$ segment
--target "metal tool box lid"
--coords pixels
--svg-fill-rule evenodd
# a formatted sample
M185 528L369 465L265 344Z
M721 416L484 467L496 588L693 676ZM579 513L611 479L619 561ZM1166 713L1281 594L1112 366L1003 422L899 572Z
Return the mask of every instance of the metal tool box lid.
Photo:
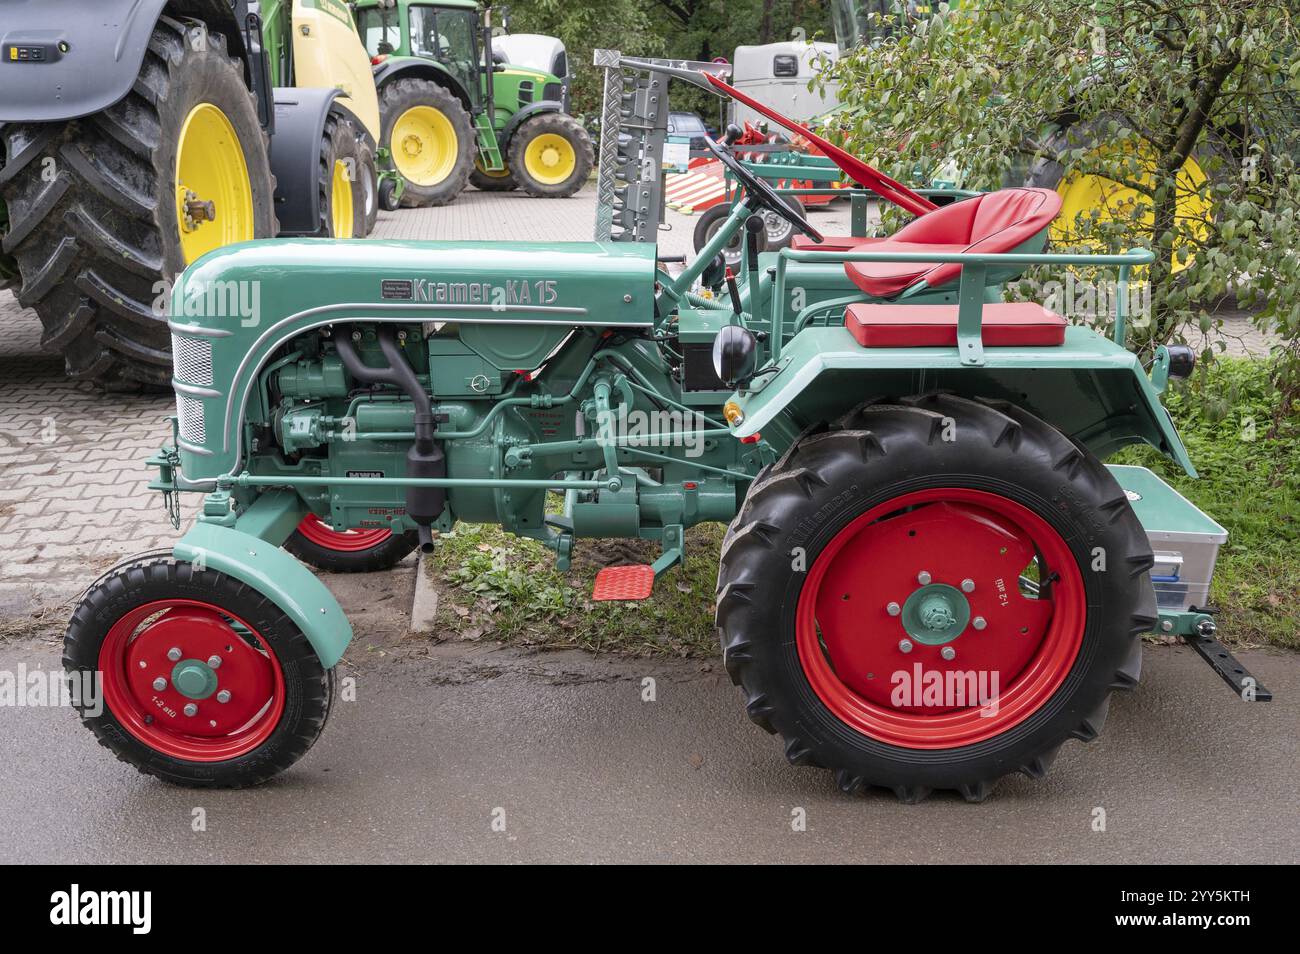
M1126 492L1133 508L1144 528L1153 539L1224 543L1229 536L1226 530L1146 467L1122 465L1107 465Z

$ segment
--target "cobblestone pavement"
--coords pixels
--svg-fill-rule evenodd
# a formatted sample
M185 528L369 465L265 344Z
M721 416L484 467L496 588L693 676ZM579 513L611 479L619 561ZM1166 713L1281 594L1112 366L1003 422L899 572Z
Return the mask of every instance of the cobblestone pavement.
M34 312L19 307L11 292L0 291L0 527L5 551L0 560L0 618L26 616L75 597L97 574L127 555L170 544L177 536L165 519L159 495L146 489L151 475L143 460L169 437L164 418L174 410L170 397L106 395L64 379L61 358L41 352L39 322ZM468 190L450 207L382 213L375 237L412 239L583 240L590 238L596 202L593 188L567 200L532 199L521 194L491 194ZM690 254L694 218L671 212L659 243L664 255ZM1266 341L1244 318L1234 317L1229 320L1234 352L1266 353ZM848 232L848 208L841 202L836 208L811 212L812 223L827 233ZM198 498L187 494L184 517L191 520Z

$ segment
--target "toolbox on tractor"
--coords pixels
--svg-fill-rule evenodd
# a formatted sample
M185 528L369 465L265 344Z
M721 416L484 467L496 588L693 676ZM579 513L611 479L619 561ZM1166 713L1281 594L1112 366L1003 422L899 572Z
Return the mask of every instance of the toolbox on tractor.
M1100 733L1113 690L1137 686L1145 632L1184 636L1245 699L1269 698L1215 638L1213 616L1199 603L1159 605L1154 578L1171 575L1153 551L1180 553L1186 580L1202 555L1189 540L1152 540L1199 520L1151 475L1120 471L1142 497L1135 501L1102 459L1128 444L1148 444L1194 476L1192 463L1159 399L1170 372L1189 373L1187 357L1162 347L1149 374L1127 348L1127 282L1153 253L1057 254L1041 250L1049 219L1035 194L1013 189L942 210L850 156L841 168L886 199L953 225L953 242L867 244L849 251L757 250L762 210L778 213L816 244L821 234L722 147L714 150L745 191L699 258L670 275L652 243L663 193L659 178L670 78L721 89L688 65L596 52L607 76L595 242L561 243L271 241L220 249L189 267L172 295L176 443L158 453L156 490L204 494L200 516L167 557L145 555L105 573L77 606L64 646L67 669L103 672L105 711L82 714L102 742L142 770L184 785L256 784L294 764L320 735L351 626L326 585L300 561L340 571L389 566L464 521L493 523L552 548L562 569L585 538L629 536L660 545L654 565L602 571L593 599L638 599L687 555L685 531L699 522L730 522L720 553L715 617L725 665L754 723L783 737L790 762L829 768L846 793L883 785L908 802L945 788L978 802L1010 771L1042 778L1063 742ZM1001 283L1030 265L1117 270L1113 337L1003 299ZM197 307L214 283L261 282L258 320L242 322ZM988 242L971 232L980 212L998 211L1007 233ZM738 272L719 263L722 248L740 241ZM888 288L859 284L862 275L892 275Z

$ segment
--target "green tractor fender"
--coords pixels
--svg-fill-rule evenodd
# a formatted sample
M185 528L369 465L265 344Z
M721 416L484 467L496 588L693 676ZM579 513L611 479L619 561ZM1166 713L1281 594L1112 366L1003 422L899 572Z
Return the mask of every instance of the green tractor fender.
M516 130L527 120L545 113L563 113L564 109L561 102L554 100L543 100L534 103L514 113L506 123L498 135L499 144L502 150L507 149L511 138Z
M299 496L290 490L266 491L235 520L230 513L224 518L231 526L201 518L173 547L174 558L228 574L272 600L306 636L325 669L336 665L354 634L345 613L327 587L309 569L280 547L307 512Z
M779 450L810 424L836 418L872 396L942 390L973 399L1009 400L1042 419L1104 459L1127 444L1146 443L1170 458L1194 478L1197 473L1150 378L1146 375L1137 356L1087 328L1070 326L1063 345L1049 348L998 348L985 350L985 362L978 367L964 366L956 349L926 348L867 349L860 346L843 326L807 328L789 342L774 372L733 397L744 418L732 431L738 439L760 434Z
M376 88L382 96L383 88L398 79L418 79L431 81L446 88L459 99L467 112L474 112L473 99L462 83L452 74L427 58L395 55L387 58L381 63L374 67L374 79Z

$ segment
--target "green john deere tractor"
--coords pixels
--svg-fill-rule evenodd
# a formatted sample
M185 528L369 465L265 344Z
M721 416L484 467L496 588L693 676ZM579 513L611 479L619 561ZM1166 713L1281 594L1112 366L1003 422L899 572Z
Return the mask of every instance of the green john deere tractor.
M177 408L171 441L151 461L175 525L177 492L203 494L200 516L168 555L142 554L108 571L84 593L65 636L64 664L85 724L120 758L161 779L192 786L245 786L266 780L301 759L323 730L351 626L324 581L285 550L314 563L325 545L336 568L387 566L463 521L492 522L551 547L563 568L585 537L655 540L663 553L652 565L606 567L597 577L593 600L649 598L656 580L686 558L685 529L703 521L730 522L719 561L716 618L724 663L754 723L782 737L789 762L829 769L846 793L883 785L908 802L945 788L979 802L1006 773L1043 777L1063 743L1098 736L1113 692L1138 685L1144 632L1179 634L1246 700L1270 698L1217 640L1207 597L1222 529L1144 467L1108 467L1101 459L1128 444L1148 444L1195 474L1160 396L1170 376L1191 373L1191 349L1162 346L1149 373L1125 347L1129 272L1153 254L1055 255L1041 252L1061 198L1049 189L1007 188L938 207L822 140L814 140L848 175L916 216L893 236L833 251L804 216L724 149L714 149L744 192L711 243L675 276L657 258L653 188L667 126L667 85L674 76L740 99L743 94L680 64L597 53L606 77L596 241L556 243L276 240L221 249L187 269L171 298ZM1119 269L1112 336L1103 335L1034 303L1003 301L1002 284L1029 265ZM260 282L261 320L239 324L209 310L213 289ZM764 210L785 217L813 246L759 253ZM310 518L333 544L302 547L300 526ZM744 251L735 275L719 254L738 235Z
M376 208L375 149L379 115L369 65L342 0L99 0L88 2L6 4L0 30L0 280L14 283L19 304L36 309L43 326L42 346L63 354L68 375L116 388L167 385L172 361L162 291L187 264L223 245L278 235L353 237L368 233Z
M586 181L594 161L590 139L582 125L568 113L568 77L505 62L493 53L490 9L481 10L473 0L360 0L354 6L356 21L373 63L382 116L381 145L386 146L405 182L404 204L412 206L441 205L454 200L470 181L483 190L502 191L518 187L539 198L573 195Z

